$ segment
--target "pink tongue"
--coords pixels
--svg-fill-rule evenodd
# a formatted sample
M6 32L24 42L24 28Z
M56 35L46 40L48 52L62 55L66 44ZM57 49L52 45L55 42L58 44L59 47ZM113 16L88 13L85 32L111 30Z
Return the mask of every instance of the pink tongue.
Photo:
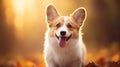
M61 48L65 47L66 43L66 38L64 37L60 37L59 41L59 45Z

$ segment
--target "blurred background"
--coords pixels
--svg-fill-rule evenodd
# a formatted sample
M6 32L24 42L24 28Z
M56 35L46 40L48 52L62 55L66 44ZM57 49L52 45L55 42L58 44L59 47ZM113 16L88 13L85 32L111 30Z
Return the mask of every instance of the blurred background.
M86 19L84 27L82 28L83 36L83 40L86 45L87 49L87 56L86 61L89 62L95 62L101 58L107 58L107 59L112 61L116 61L120 60L120 0L0 0L0 64L4 64L7 62L12 60L13 63L16 59L20 61L29 60L39 63L39 62L43 63L44 59L43 58L44 39L45 33L47 29L46 25L45 10L47 5L50 4L54 4L57 8L61 15L65 15L69 16L74 10L80 7L85 7L87 11L87 19Z

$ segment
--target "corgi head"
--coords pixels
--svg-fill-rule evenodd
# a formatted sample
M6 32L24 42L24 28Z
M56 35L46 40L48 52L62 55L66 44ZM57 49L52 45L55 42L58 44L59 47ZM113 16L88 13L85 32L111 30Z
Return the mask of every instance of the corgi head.
M53 5L49 5L47 8L46 13L47 19L46 17L47 21L47 22L49 30L48 35L51 37L57 38L55 39L57 40L60 47L65 47L65 46L68 42L69 41L72 39L78 39L79 37L79 31L81 27L82 25L83 27L83 23L86 17L86 12L85 8L82 7L77 9L69 16L61 16L59 12L57 10Z

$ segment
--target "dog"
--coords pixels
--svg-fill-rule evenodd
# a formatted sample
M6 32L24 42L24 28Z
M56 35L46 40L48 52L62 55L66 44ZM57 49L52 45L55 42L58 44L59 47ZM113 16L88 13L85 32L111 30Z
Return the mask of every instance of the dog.
M54 5L48 5L46 11L46 20L48 29L46 33L44 45L44 57L46 65L46 67L79 67L84 66L85 62L86 48L82 40L81 29L84 24L84 22L86 18L86 9L83 7L81 7L77 9L71 14L69 15L71 16L61 16L60 14Z

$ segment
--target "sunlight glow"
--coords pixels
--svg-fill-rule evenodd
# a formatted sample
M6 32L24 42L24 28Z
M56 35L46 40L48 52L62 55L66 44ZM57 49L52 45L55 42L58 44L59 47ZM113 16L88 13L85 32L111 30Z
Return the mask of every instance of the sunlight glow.
M23 18L25 8L24 5L24 3L25 5L24 0L13 0L13 9L15 13L15 18L14 23L15 27L20 28L22 28L24 23L24 16Z
M26 18L29 18L29 19L27 19L27 21L31 21L32 18L34 18L33 16L30 16L34 14L36 15L36 12L35 11L37 9L35 5L35 0L14 0L12 1L13 9L15 14L14 26L15 25L15 27L17 27L17 28L22 28L24 25L26 21L25 20L26 20ZM29 22L29 23L31 23ZM31 19L30 19L31 18Z
M24 3L25 5L24 0L13 0L13 9L14 9L16 13L23 14L24 12Z
M14 16L13 20L14 18L13 22L14 21L13 25L14 23L17 38L20 39L24 39L24 35L26 35L26 33L30 33L32 34L27 35L28 37L33 36L34 33L31 33L32 32L28 30L35 29L31 27L34 27L36 23L34 22L37 21L38 21L39 17L40 14L38 13L40 13L37 6L38 6L37 1L38 0L12 0L11 2L13 9ZM28 39L32 39L34 38L30 38Z

